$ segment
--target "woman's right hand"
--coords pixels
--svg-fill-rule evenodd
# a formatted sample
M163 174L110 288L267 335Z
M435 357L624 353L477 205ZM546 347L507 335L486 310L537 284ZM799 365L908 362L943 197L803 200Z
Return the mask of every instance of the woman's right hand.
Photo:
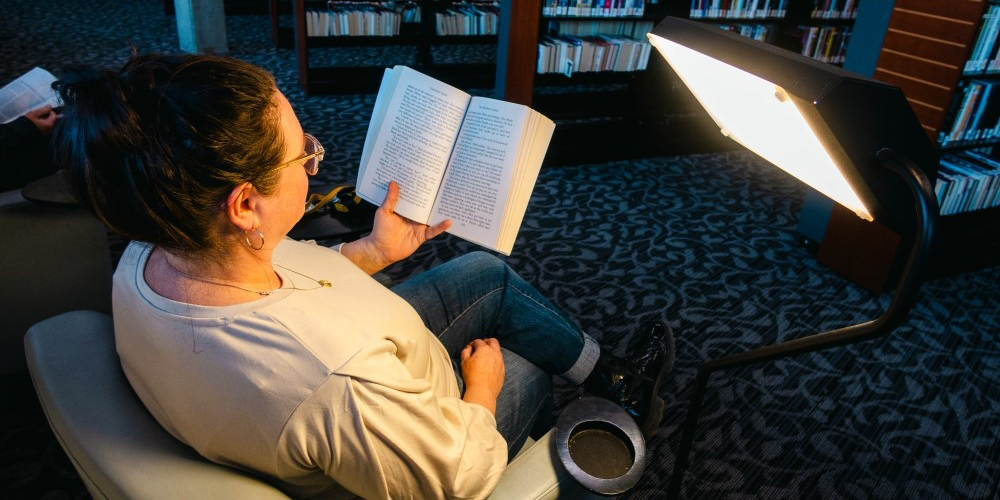
M434 226L430 226L407 219L395 213L394 209L399 199L399 186L397 182L390 181L384 201L375 214L372 232L364 238L341 245L340 252L369 274L373 274L392 264L409 256L426 241L439 235L451 226L451 220L447 219Z
M466 388L463 400L469 403L474 403L482 405L495 415L496 400L503 385L505 369L499 342L494 338L472 340L461 352L461 368Z

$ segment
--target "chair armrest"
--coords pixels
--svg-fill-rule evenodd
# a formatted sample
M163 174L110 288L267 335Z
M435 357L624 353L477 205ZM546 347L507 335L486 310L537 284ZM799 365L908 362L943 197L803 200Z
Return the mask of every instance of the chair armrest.
M211 463L171 436L155 421L132 390L121 370L119 360L115 351L112 319L108 315L92 311L72 311L40 322L30 328L25 338L28 365L35 388L52 429L93 498L168 499L199 499L234 498L260 500L288 500L287 496L262 480L231 468Z
M532 500L565 499L601 499L606 498L590 492L581 487L569 474L559 461L553 441L555 431L549 431L526 450L522 450L508 466L496 487L488 498L492 500Z

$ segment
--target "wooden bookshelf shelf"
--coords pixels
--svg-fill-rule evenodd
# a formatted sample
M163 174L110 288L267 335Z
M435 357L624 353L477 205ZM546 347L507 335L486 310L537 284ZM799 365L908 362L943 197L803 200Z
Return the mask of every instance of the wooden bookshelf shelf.
M496 44L498 41L498 35L436 35L425 42L431 45L471 44Z
M613 17L607 16L580 16L558 15L543 15L541 19L548 21L614 21L621 20L626 21L649 20L658 20L663 18L661 17L652 17L648 14L644 14L639 16L617 16Z
M715 24L736 23L751 23L770 24L782 22L786 19L783 17L769 17L763 18L741 17L736 18L720 17L703 17L691 20L710 22Z
M991 79L1000 79L1000 70L993 70L995 71L971 72L966 72L962 73L962 77L968 78Z
M423 42L425 36L418 34L402 33L398 35L384 36L307 36L306 38L310 47L339 47L363 45L368 46L403 45L415 45ZM289 47L294 46L294 39L295 33L293 28L280 28L279 35L281 42L280 47Z
M549 73L537 74L535 78L535 86L563 85L587 85L617 83L626 83L635 78L639 77L643 72L639 71L626 72L604 71L599 72L582 72L574 73L568 77L563 74L555 73Z
M856 15L855 17L839 18L808 17L808 21L812 23L849 23L853 24L856 20Z
M994 138L982 140L966 140L953 142L939 147L942 152L951 152L969 149L1000 145L1000 137L994 137Z

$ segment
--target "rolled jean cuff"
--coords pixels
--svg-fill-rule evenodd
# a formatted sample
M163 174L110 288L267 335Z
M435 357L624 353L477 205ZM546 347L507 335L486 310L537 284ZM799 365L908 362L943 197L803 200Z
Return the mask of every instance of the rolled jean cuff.
M559 375L563 379L572 384L578 385L582 385L583 381L588 377L594 368L600 355L600 346L595 340L585 333L582 333L584 345L578 358L572 366L565 372Z

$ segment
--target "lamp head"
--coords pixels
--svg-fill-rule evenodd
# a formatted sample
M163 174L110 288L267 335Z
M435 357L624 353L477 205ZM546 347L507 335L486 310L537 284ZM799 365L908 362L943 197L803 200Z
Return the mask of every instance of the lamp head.
M877 219L897 230L912 218L907 189L898 178L877 164L876 152L887 147L913 161L932 180L936 172L937 153L899 88L873 80L783 49L720 29L707 24L668 16L647 35L651 43L663 56L721 129L722 133L868 220Z

